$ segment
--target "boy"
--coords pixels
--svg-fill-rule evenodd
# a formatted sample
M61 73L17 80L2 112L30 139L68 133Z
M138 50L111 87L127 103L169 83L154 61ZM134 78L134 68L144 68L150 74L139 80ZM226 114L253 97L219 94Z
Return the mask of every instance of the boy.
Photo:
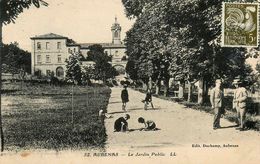
M139 130L143 130L148 131L151 130L157 130L156 125L153 121L150 120L146 121L145 120L143 117L139 117L138 120L139 123L143 123L145 126L146 127Z
M130 119L130 115L128 114L126 114L125 117L121 117L116 120L114 124L114 132L123 132L128 131L128 124L127 120Z
M124 88L121 93L122 106L122 110L125 111L126 111L126 103L129 102L129 98L127 89L127 85L124 85Z
M150 88L147 92L145 99L144 101L143 99L144 105L144 110L147 110L147 107L150 102L152 108L154 109L154 107L152 101L152 94Z

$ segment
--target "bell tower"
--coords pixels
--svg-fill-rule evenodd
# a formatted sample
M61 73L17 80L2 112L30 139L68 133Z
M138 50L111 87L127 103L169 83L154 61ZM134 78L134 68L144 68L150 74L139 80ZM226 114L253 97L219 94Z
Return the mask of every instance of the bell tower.
M111 28L112 34L112 44L122 44L121 39L121 27L119 23L117 21L117 17L115 17L115 22L112 26Z

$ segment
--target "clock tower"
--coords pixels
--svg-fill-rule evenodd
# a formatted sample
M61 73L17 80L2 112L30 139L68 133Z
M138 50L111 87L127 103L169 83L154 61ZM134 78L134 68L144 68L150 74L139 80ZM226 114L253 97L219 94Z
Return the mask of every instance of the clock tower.
M122 44L121 39L121 27L119 23L117 21L117 17L115 17L115 22L112 26L111 28L112 34L112 44Z

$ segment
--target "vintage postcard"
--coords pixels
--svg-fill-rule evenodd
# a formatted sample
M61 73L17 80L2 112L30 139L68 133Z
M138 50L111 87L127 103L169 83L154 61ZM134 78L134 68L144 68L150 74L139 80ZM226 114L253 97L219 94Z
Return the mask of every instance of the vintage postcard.
M7 164L80 164L93 163L148 164L153 163L202 164L258 164L260 160L260 77L259 22L259 5L258 1L185 0L30 0L0 0L1 27L0 32L0 81L1 101L0 116L0 164Z

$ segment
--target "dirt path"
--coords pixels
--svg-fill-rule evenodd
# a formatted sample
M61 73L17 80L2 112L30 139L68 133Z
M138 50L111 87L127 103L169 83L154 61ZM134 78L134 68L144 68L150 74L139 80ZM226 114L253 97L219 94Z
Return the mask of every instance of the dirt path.
M128 113L132 117L128 120L129 128L132 129L137 129L143 126L137 122L138 117L142 116L143 118L155 121L157 125L161 130L155 131L146 131L146 132L137 130L124 133L117 133L113 132L113 122L119 117L125 115L121 108L121 100L120 98L121 88L113 88L108 108L108 113L113 115L114 118L106 119L105 123L108 137L107 144L107 151L119 150L123 155L128 156L128 152L159 152L166 153L166 156L170 156L168 153L173 151L177 153L179 157L185 157L189 160L190 157L196 155L201 156L202 154L208 156L209 160L213 160L220 155L228 155L223 160L223 162L230 159L240 163L240 161L258 158L258 162L260 159L260 133L253 131L244 131L242 132L235 130L234 125L235 124L221 118L221 126L226 128L215 130L212 129L213 115L203 112L190 109L176 103L163 100L154 97L153 100L156 110L149 110L145 111L143 108L143 103L140 101L145 97L142 93L129 89L129 97L130 101L127 105ZM203 144L210 145L220 145L220 147L203 147ZM224 147L223 144L237 145L239 147ZM201 147L191 147L197 144ZM245 153L246 153L244 157L240 155ZM217 159L221 162L222 158ZM211 156L215 158L210 159Z

